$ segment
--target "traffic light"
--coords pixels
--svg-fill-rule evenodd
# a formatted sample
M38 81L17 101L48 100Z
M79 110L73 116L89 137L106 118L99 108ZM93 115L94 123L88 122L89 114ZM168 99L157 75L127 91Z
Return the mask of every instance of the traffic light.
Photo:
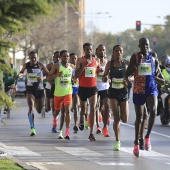
M154 47L157 46L157 38L155 37L153 37L152 42Z
M141 21L136 21L136 31L141 31Z

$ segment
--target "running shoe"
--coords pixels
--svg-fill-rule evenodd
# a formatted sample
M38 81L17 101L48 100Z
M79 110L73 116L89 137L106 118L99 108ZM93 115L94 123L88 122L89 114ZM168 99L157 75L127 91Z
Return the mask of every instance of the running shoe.
M53 134L54 133L58 133L59 132L54 126L52 129Z
M79 128L82 132L84 129L84 121L81 121L79 125Z
M6 156L7 154L2 151L0 151L0 157Z
M87 131L88 127L89 129L88 122L86 119L84 126Z
M121 144L120 141L116 141L114 146L113 149L115 151L119 151L120 149Z
M103 132L104 137L109 137L110 136L108 130L108 128L106 127L102 129L102 134Z
M58 139L63 139L62 130L59 130L59 135Z
M144 140L145 139L141 138L139 140L139 146L140 150L144 150Z
M62 139L65 138L61 135L59 135L58 139Z
M135 143L133 151L134 156L139 157L139 145L136 145Z
M32 136L36 135L36 133L35 128L31 128L31 131L30 136Z
M75 126L73 128L73 133L77 133L78 132L78 128L79 127Z
M66 128L66 130L64 138L68 140L70 140L70 128Z
M152 150L151 149L151 145L150 138L145 138L144 141L145 139L145 144L144 149L148 151Z
M68 140L70 140L70 136L68 135L67 134L64 138Z
M92 133L90 134L88 139L91 141L96 141L96 140L93 134Z
M8 110L6 107L4 110L4 114L7 114Z
M96 134L98 134L102 133L102 131L100 127L101 126L98 126L96 132Z

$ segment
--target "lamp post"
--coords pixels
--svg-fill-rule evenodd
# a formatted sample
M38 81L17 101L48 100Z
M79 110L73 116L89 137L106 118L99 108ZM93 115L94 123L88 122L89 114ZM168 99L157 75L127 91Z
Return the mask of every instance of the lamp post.
M99 19L102 18L112 18L112 16L108 16L109 14L109 12L96 12L98 13L86 13L84 17L88 17L86 18L90 17L91 21L91 34L90 32L91 38L91 44L93 44L93 35L94 27L94 23L93 19L96 18L97 18L97 25L96 23L98 30L99 28ZM89 14L90 16L87 15Z

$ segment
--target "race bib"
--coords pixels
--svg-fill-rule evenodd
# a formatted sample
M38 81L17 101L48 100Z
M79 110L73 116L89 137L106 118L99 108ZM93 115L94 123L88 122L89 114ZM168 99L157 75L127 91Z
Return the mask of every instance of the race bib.
M112 88L119 89L124 88L124 82L123 84L124 79L122 78L118 79L116 78L112 78Z
M138 67L138 74L141 75L151 75L152 71L151 67L151 63L140 63L140 65Z
M101 72L97 74L97 81L103 82L102 81L102 77L104 73L102 72Z
M27 82L30 83L37 82L37 76L38 78L37 73L27 73Z
M64 88L67 88L69 86L69 82L70 78L68 77L61 77L60 80L60 86Z
M85 70L85 77L95 77L95 67L86 67Z

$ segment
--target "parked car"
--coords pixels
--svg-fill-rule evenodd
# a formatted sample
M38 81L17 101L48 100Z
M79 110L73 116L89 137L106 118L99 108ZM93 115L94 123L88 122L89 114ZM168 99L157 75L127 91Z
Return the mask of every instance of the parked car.
M25 83L26 75L22 75L22 77L18 78L16 85L16 96L19 95L26 95L26 87Z

